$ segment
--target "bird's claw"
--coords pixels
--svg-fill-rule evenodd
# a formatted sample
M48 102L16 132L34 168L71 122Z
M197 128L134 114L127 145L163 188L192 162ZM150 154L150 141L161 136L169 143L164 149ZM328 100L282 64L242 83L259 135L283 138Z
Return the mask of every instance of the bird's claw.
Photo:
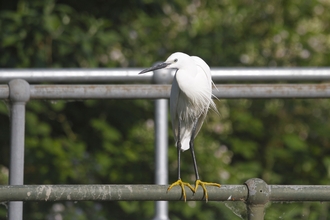
M185 182L184 182L180 179L177 180L177 181L173 183L168 187L167 192L172 189L172 187L176 186L177 185L181 187L182 191L182 195L184 199L185 203L186 201L186 194L185 189L184 187L186 186L192 190L194 193L194 189L189 183Z
M204 182L198 179L197 181L196 179L195 185L195 189L194 187L193 191L195 194L197 191L198 185L202 185L200 186L202 187L204 191L204 195L205 197L207 203L208 201L208 195L207 191L206 186L212 186L221 187L221 185L217 183L208 182Z

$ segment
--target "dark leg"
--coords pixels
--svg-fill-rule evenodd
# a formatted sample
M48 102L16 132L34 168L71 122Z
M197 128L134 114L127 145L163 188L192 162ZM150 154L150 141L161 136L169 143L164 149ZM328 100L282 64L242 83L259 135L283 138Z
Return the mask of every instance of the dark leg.
M197 119L194 123L194 124L191 136L190 143L190 149L193 161L194 168L196 179L197 180L201 179L199 178L198 169L197 165L196 158L194 150L194 139L195 133L197 122L198 121Z
M180 132L181 127L181 123L179 119L178 126L178 133L177 148L177 152L178 166L177 170L178 180L182 179L181 178L180 171L181 165L180 167L181 161L181 137L180 139L181 130Z
M194 123L194 124L191 136L190 143L190 148L193 161L194 168L195 172L196 179L195 183L195 187L194 191L196 194L198 186L200 184L204 191L204 196L206 200L207 203L208 199L208 195L206 187L207 185L220 187L220 184L216 183L205 182L201 181L198 173L198 169L197 165L196 158L194 150L194 138L197 124L198 120L198 118Z

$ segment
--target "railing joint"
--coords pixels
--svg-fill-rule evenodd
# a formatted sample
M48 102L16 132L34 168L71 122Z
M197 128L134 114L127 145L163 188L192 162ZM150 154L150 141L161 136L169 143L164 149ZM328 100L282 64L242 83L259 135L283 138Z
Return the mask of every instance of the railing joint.
M265 211L265 205L269 202L270 194L271 193L270 186L263 180L258 178L254 178L246 181L245 184L247 186L248 190L248 197L246 201L247 208L248 214L248 219L251 220L262 220L264 219Z

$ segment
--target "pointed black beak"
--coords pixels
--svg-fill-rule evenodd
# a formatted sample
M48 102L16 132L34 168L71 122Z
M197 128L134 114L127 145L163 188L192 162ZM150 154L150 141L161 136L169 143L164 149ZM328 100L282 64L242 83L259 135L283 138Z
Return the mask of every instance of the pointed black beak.
M158 64L152 67L142 70L139 74L141 74L152 71L164 68L171 64L172 63L168 63L164 62L159 64Z

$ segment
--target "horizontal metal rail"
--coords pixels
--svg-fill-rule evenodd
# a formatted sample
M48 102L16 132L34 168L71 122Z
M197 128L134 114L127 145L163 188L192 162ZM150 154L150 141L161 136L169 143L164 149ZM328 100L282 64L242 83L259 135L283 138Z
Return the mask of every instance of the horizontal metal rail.
M330 186L328 185L321 186L319 185L271 185L271 190L270 201L303 201L330 201Z
M0 69L0 83L4 83L8 82L13 79L23 79L30 83L49 82L80 82L78 83L87 82L114 82L118 81L131 82L135 82L150 81L152 77L152 73L145 74L141 75L137 74L143 69L133 68L125 68L97 69L92 68L88 69L50 69Z
M0 186L0 201L59 201L63 200L82 201L90 200L117 201L174 201L181 200L181 187L175 187L167 193L167 186L161 185L25 185L23 186ZM247 198L248 191L246 185L225 185L220 188L216 187L208 187L209 200L218 201L227 201L229 197L230 200L245 201ZM201 187L194 195L191 190L186 190L187 196L187 200L203 200L203 192Z
M0 202L11 201L73 201L88 201L86 200L100 201L173 201L182 200L180 187L175 187L170 191L167 192L167 186L161 185L23 185L17 186L0 186ZM312 185L266 185L269 190L267 201L285 202L298 201L330 201L330 186ZM249 188L245 185L222 185L220 188L216 187L207 187L209 197L209 201L247 201L249 198ZM190 190L186 190L187 196L187 201L205 200L201 186L195 194ZM258 189L254 193L255 195L260 194L266 195Z
M102 69L0 69L0 83L6 83L13 79L24 79L30 83L49 82L72 82L76 83L105 82L149 82L153 79L153 74L152 72L141 75L137 75L143 68L106 68ZM314 80L330 80L330 68L211 68L213 81L215 82L234 81L276 81L280 80L288 81L295 80L299 81ZM174 69L171 74L174 75Z
M30 85L30 99L48 99L52 100L63 99L76 99L80 100L85 99L135 99L137 98L150 99L169 98L170 94L170 85ZM221 98L231 99L238 98L330 98L330 84L323 83L325 84L239 84L217 85L213 90L214 97ZM8 85L0 85L0 99L9 99L9 89Z

